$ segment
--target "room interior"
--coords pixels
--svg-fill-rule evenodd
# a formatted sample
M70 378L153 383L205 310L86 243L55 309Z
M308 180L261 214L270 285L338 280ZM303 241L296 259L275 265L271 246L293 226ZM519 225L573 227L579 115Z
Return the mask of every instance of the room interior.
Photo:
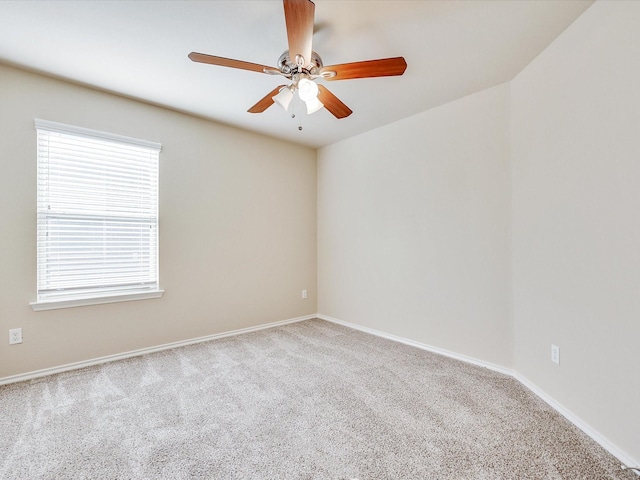
M10 384L65 370L221 336L318 318L403 342L513 376L627 465L640 465L640 381L638 377L640 224L637 220L640 128L640 1L478 2L316 2L315 45L327 64L403 55L408 65L404 76L330 83L329 88L355 112L340 121L324 110L293 119L275 105L259 116L245 111L278 83L270 76L190 62L187 53L198 51L272 65L287 45L280 2L208 2L204 15L193 5L166 2L153 11L138 4L119 4L129 15L124 19L116 2L1 3L0 16L8 20L0 33L0 203L3 209L0 236L0 329L22 328L22 344L0 343L0 384ZM160 142L160 280L163 298L34 312L30 305L35 294L36 117ZM187 34L174 42L169 31L180 8L188 12ZM559 366L550 360L551 344L561 347ZM154 70L153 62L171 56L165 70ZM139 57L155 40L158 51Z

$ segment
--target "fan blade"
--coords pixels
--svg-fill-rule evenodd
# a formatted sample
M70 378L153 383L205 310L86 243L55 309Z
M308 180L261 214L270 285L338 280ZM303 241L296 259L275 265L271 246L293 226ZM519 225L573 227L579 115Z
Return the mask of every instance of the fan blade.
M285 85L280 85L273 90L264 97L248 110L249 113L261 113L271 106L274 102L272 97L279 93L281 88L285 87Z
M195 52L191 52L188 56L192 61L202 63L234 68L245 70L253 71L261 73L265 73L264 69L273 70L277 70L272 67L227 58L209 55Z
M303 57L305 67L311 63L313 30L314 24L314 18L315 4L309 0L283 0L284 4L284 10L289 49L289 56L295 63L297 54Z
M318 98L321 103L323 103L324 107L337 118L339 119L347 117L354 112L326 88L322 85L318 85L319 91Z
M364 78L387 76L397 76L401 75L405 72L407 65L403 57L390 58L357 62L348 63L324 67L321 72L333 71L337 74L333 77L325 77L324 79L328 81L349 79Z

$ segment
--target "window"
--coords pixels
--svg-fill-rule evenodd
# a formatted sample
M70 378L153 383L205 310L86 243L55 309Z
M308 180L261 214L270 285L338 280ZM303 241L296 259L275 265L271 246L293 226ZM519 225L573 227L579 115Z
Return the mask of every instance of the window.
M158 281L158 169L160 144L37 119L37 300L31 304L35 310L156 297L162 296Z

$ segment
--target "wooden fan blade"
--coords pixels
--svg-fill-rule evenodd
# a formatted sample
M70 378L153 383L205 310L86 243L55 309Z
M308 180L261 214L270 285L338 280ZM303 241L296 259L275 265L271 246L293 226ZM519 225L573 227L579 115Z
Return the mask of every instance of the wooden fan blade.
M280 85L274 89L264 97L248 110L249 113L261 113L271 106L274 102L272 97L279 93L281 88L285 87L285 85Z
M322 85L318 85L319 91L318 98L321 103L323 103L324 107L337 118L339 119L347 117L354 112L326 88Z
M321 72L336 71L335 77L329 77L323 78L328 81L388 76L398 76L403 74L407 67L406 60L402 57L390 58L348 63L324 67Z
M315 4L309 0L283 0L284 4L284 10L289 49L289 57L296 63L296 56L299 55L304 58L304 66L311 64L313 30L314 26L314 20Z
M261 65L243 61L220 57L195 52L191 52L188 56L193 62L203 63L252 71L264 73L264 69L277 70L272 67Z

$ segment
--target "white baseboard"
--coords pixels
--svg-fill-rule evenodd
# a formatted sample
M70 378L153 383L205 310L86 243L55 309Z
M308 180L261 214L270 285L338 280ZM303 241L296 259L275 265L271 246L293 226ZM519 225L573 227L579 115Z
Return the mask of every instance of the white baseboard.
M543 400L550 406L620 461L624 466L640 466L640 461L632 459L602 435L578 417L516 371L488 362L408 339L327 316L319 313L316 317L317 318L348 327L357 330L391 340L412 346L489 369L512 377ZM640 476L640 472L635 471L636 475Z
M459 354L448 350L414 341L406 338L397 336L359 325L347 322L321 314L319 314L315 317L324 320L377 336L419 348L428 351L486 368L507 375L512 376L512 370L493 363L481 360L471 357Z
M312 319L318 317L314 314L301 317L264 324L258 326L239 329L221 333L180 341L165 344L91 359L16 375L0 378L0 385L15 383L86 367L124 359L165 350L204 342L241 334L248 333Z
M595 441L606 450L627 466L640 466L640 462L631 458L612 443L605 437L588 425L586 422L559 403L544 391L517 372L513 372L512 376L524 386L530 390L574 425ZM640 476L640 471L634 471L636 475Z

